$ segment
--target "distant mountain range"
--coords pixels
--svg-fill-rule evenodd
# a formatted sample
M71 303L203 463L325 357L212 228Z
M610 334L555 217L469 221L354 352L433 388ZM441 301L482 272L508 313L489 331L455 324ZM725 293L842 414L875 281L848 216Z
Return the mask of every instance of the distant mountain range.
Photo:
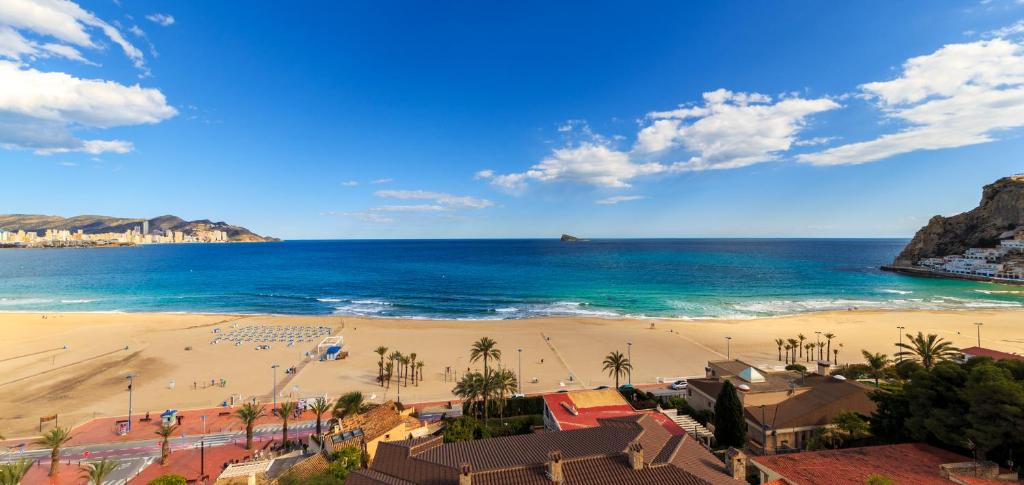
M56 216L20 214L0 214L0 230L13 232L18 230L43 232L49 229L76 231L80 229L87 234L115 232L124 232L142 225L144 218L123 218L95 215L81 215L68 218ZM228 224L224 222L215 222L208 220L187 221L174 215L166 215L149 219L149 229L151 233L170 231L179 231L191 235L199 231L217 230L226 232L231 242L261 242L278 241L279 239L256 234L245 228Z

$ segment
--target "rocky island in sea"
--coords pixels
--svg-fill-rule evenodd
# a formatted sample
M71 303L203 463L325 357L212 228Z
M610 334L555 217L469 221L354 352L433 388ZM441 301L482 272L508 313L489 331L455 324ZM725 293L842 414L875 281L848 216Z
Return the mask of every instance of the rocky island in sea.
M187 221L174 215L165 215L150 219L126 218L92 215L83 215L67 218L57 216L18 214L0 215L0 247L9 248L48 247L95 247L146 244L253 242L271 242L279 239L258 235L243 227L207 220Z
M949 217L935 216L919 230L891 265L882 266L883 270L922 276L945 277L1019 284L1024 284L1024 174L1003 178L984 187L981 201L975 209Z

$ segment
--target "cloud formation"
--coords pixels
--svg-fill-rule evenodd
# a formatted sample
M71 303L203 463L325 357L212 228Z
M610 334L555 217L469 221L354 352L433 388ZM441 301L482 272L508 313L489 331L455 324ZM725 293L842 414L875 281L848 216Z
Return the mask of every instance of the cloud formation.
M1018 43L1003 38L947 45L930 54L912 58L905 62L901 74L893 80L867 83L860 86L861 95L873 103L889 119L904 126L897 132L885 134L872 140L841 145L820 152L800 155L800 161L817 165L832 165L865 163L919 150L933 150L959 147L994 141L999 131L1024 126L1024 48Z
M614 205L618 204L622 202L626 202L646 199L646 196L636 195L630 195L628 196L614 196L601 199L595 201L595 204L604 205Z
M147 19L162 26L169 26L175 23L175 19L172 15L160 13L155 13L146 16L146 20Z
M440 207L444 210L469 209L482 209L492 206L493 202L487 199L479 198L468 196L458 196L445 193L417 190L381 190L374 193L375 197L405 200L421 200L430 201L434 203L431 207ZM425 206L398 206L401 207L427 207Z

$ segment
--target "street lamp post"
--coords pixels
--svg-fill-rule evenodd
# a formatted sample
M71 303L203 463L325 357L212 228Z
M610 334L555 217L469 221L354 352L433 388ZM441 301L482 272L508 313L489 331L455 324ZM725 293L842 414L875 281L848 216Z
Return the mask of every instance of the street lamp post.
M974 322L977 327L977 343L978 347L981 347L980 329L983 324L982 322Z
M273 364L271 367L273 371L273 405L272 410L276 413L276 400L277 392L276 373L276 369L280 366L277 364Z
M517 384L518 392L522 394L523 393L522 374L522 354L523 348L517 348L518 356L518 368L519 366L518 373L519 373L518 378Z
M902 351L902 340L903 330L906 328L903 326L897 326L899 339L898 352ZM903 361L902 360L902 355L901 355L897 357L898 361L899 362Z
M131 422L132 410L133 380L135 375L130 373L126 377L128 380L128 390L129 394L128 407L128 432L130 432L132 426Z
M726 336L727 346L727 359L731 359L731 341L732 337L730 336Z
M627 371L628 382L630 386L632 385L631 378L631 370L632 366L631 351L632 341L627 342L627 359L629 362L630 366Z

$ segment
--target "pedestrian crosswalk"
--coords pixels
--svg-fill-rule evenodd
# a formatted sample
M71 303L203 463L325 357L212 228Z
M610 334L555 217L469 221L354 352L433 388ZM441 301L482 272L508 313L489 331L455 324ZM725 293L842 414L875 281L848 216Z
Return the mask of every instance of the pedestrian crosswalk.
M259 434L263 434L276 433L282 431L283 426L279 424L269 425L259 427L254 429L254 433ZM310 422L290 423L288 427L289 431L301 431L315 428L315 421L308 421Z

